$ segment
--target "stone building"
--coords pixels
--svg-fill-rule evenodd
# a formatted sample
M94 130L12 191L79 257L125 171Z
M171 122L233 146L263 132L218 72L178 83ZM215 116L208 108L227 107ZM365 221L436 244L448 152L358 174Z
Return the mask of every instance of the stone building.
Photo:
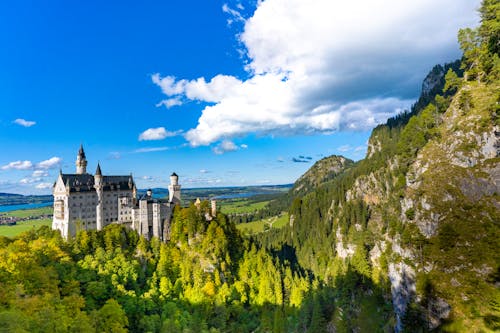
M174 205L181 203L181 187L178 183L178 176L174 173L170 176L169 199L154 199L150 190L138 199L136 186L132 175L108 176L103 175L99 163L94 175L86 172L87 161L82 145L77 156L75 174L65 174L61 171L53 187L54 209L52 229L59 230L64 238L72 237L80 230L100 230L107 225L114 223L123 224L149 239L153 237L157 237L164 241L168 240L169 234L171 217Z

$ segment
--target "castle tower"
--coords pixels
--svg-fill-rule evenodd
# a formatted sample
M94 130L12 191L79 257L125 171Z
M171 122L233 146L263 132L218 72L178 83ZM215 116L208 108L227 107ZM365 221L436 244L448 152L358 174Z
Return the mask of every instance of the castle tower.
M94 176L94 188L96 189L97 199L98 205L97 203L96 210L96 229L98 230L102 230L103 226L103 179L101 169L99 163L98 163L95 175Z
M212 199L211 202L211 215L212 217L216 217L217 215L217 204L215 199Z
M181 203L181 187L178 183L178 176L174 171L170 177L171 184L170 184L168 188L169 190L169 201L180 205Z
M82 145L81 145L77 156L76 163L76 174L84 174L88 173L86 171L87 162L84 150Z

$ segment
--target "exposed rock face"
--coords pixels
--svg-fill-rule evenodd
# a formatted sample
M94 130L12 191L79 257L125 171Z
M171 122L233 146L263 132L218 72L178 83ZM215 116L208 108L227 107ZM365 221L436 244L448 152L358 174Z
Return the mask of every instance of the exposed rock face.
M337 229L336 234L336 250L337 256L343 259L350 257L353 255L356 249L355 245L351 244L347 244L344 246L342 234L341 235L340 229Z
M367 150L367 158L371 158L375 153L380 151L382 147L382 145L380 141L375 137L369 139Z
M436 65L431 72L427 75L422 84L422 94L429 94L436 86L440 85L440 84L443 79L445 74L445 70L443 66L439 65Z
M451 310L451 306L443 299L439 297L435 299L431 299L428 305L428 329L432 330L436 329L441 324L442 320L448 318Z
M407 306L410 300L415 294L416 290L415 285L415 273L412 267L402 262L397 264L391 263L388 268L388 274L391 284L391 289L393 305L396 316L396 325L395 330L399 333L402 329L402 318L406 311Z

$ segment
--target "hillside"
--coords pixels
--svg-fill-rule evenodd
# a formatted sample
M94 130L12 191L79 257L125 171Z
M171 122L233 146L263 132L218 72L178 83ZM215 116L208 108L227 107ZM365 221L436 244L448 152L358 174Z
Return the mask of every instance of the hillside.
M296 181L291 191L291 196L299 196L311 191L313 189L321 184L326 182L332 179L347 168L353 165L353 161L342 156L331 155L333 156L326 157L318 161L305 173Z
M496 331L500 329L500 293L498 289L500 256L500 138L500 75L498 41L492 44L486 41L498 40L498 3L486 1L483 5L483 24L478 30L466 29L459 32L459 41L465 53L459 71L456 64L435 67L424 81L422 95L411 111L392 119L374 130L369 141L367 157L329 180L319 183L303 196L295 198L290 210L290 227L260 237L260 242L274 251L289 247L293 248L299 266L310 270L329 286L338 289L346 276L353 280L353 285L335 298L333 311L327 314L329 322L334 329L362 331L368 317L382 331L388 319L397 331L425 331L437 329L447 331ZM393 310L389 311L381 304L373 304L368 299L377 293L392 302ZM323 173L312 168L304 176L308 179L323 179Z
M39 203L52 202L52 195L26 195L28 196L18 194L4 193L0 193L0 206L5 205L18 205L35 203Z

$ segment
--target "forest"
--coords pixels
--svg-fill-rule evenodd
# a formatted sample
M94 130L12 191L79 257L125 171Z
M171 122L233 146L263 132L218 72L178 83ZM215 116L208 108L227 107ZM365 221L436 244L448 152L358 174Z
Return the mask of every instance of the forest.
M162 243L155 239L148 241L135 232L118 225L110 225L102 231L82 231L73 239L65 242L58 233L44 227L24 233L16 238L0 237L0 327L7 332L214 332L246 332L263 331L284 332L304 330L320 332L325 328L325 311L333 311L326 301L338 291L323 286L321 282L288 261L281 261L249 239L244 239L222 213L209 222L205 217L209 202L203 202L200 208L193 206L176 209L170 242Z

